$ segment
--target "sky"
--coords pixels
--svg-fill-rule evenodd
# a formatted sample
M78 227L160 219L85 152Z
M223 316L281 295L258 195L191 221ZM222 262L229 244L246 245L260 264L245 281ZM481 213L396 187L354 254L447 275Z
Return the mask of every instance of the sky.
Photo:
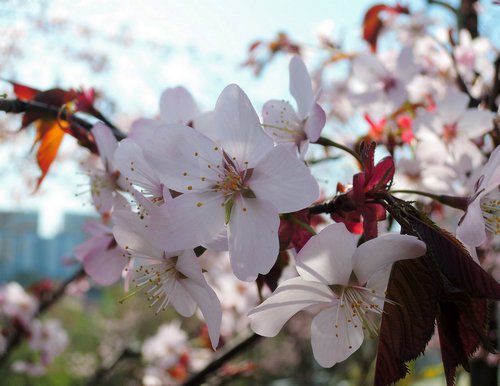
M341 39L347 48L363 50L367 46L360 40L362 19L365 11L376 2L371 0L318 0L314 1L266 0L241 1L227 0L144 0L140 2L128 0L88 0L79 2L64 0L0 0L0 48L11 45L20 49L4 67L0 58L0 77L15 80L42 89L54 87L93 87L113 102L101 106L118 125L127 125L133 117L157 115L159 97L166 87L183 85L191 91L204 110L213 108L218 95L227 84L236 83L243 88L258 111L264 102L270 99L289 99L288 84L288 57L279 57L258 78L250 70L239 65L245 60L248 46L257 39L271 39L280 31L284 31L307 47L306 63L312 67L315 56L317 26L327 20L333 21L335 36ZM76 151L72 137L65 140L58 160L51 170L39 193L35 194L19 176L27 174L33 180L38 174L31 150L32 132L23 137L15 138L16 146L11 143L0 146L0 208L7 210L39 210L42 215L43 233L49 235L58 230L60 215L65 211L90 212L86 175L80 172L77 163L61 161L76 158L83 161L86 152ZM424 1L412 1L410 5L420 7ZM0 92L10 92L9 86L3 84Z

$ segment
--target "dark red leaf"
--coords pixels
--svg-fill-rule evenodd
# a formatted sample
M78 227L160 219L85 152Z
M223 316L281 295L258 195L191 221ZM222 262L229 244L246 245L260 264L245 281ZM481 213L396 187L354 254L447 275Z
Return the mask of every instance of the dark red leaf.
M428 257L424 257L416 259L400 261L394 264L388 286L386 297L396 303L385 303L379 338L378 351L375 374L375 386L381 386L391 384L404 377L408 371L405 362L415 359L423 352L434 331L434 323L438 308L439 281L436 276Z
M419 212L410 205L406 207L408 215L406 219L421 239L426 243L427 247L432 253L439 267L440 271L444 274L454 287L463 291L473 297L493 299L500 300L500 284L478 264L474 262L468 251L465 248L457 239L445 230L437 226L428 218L423 214Z

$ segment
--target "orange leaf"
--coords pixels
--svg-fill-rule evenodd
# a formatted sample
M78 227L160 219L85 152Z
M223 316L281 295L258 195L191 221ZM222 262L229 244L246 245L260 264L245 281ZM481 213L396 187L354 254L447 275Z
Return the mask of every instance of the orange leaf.
M56 119L40 119L35 123L37 130L36 142L40 142L37 153L37 162L42 173L38 180L35 192L39 188L57 154L59 148L65 133Z

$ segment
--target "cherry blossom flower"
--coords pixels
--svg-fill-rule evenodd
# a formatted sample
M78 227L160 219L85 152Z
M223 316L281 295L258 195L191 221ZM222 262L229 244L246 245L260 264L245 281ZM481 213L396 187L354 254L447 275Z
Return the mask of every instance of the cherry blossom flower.
M128 262L128 258L125 255L123 249L117 245L111 229L105 225L95 221L87 221L82 229L91 235L91 237L75 247L74 252L76 259L82 263L85 271L97 284L104 286L111 285L120 279L122 273Z
M492 125L493 113L475 108L467 108L470 99L466 94L455 90L450 90L442 100L438 101L434 112L418 110L414 123L414 132L417 139L428 146L434 147L439 154L448 154L447 161L465 173L481 164L483 157L479 149L471 140L479 137L491 130Z
M377 317L382 314L385 297L384 293L388 276L379 274L389 272L387 268L395 261L419 257L425 253L426 247L424 243L413 236L394 234L387 234L368 241L356 248L357 237L351 234L343 224L332 224L323 229L318 235L312 237L297 256L297 269L300 276L284 281L269 298L249 313L252 330L261 335L271 337L276 335L290 318L299 311L308 308L317 307L321 308L312 321L311 330L311 342L315 358L322 367L330 367L346 359L361 346L366 332L373 337L378 331Z
M17 320L24 328L28 329L38 309L38 303L37 299L26 292L23 287L16 282L10 282L0 289L0 310L9 318Z
M190 248L209 242L227 226L228 244L233 270L238 278L251 281L260 273L268 273L278 256L278 239L279 213L294 212L310 205L319 196L319 186L306 166L282 146L274 147L271 140L262 129L257 115L245 93L237 85L230 85L224 89L216 104L214 116L217 138L211 139L193 129L178 125L157 129L148 144L150 150L146 155L150 164L169 188L182 194L153 212L151 225L147 230L161 247L170 250Z
M158 246L148 238L148 228L136 213L129 211L119 210L114 212L113 217L115 224L113 232L117 242L125 251L127 255L135 260L135 277L132 281L140 288L144 288L152 307L156 305L156 313L166 309L170 303L180 315L187 317L192 316L199 305L208 327L210 337L214 350L217 346L220 334L221 312L220 302L212 288L206 282L199 262L193 251L189 249L180 251L168 251Z
M465 243L472 246L477 246L482 244L486 239L486 229L495 235L500 234L500 147L499 145L492 153L489 159L483 168L480 176L475 185L474 191L470 198L466 212L460 221L457 230L457 236Z
M190 362L190 358L188 348L188 338L186 332L180 328L179 323L175 321L168 324L164 324L159 327L157 333L144 341L142 348L142 356L148 365L145 370L145 374L143 380L143 384L178 384L187 378L188 372L187 368Z
M290 62L290 91L296 102L297 106L297 113L288 102L276 100L267 101L263 108L263 129L278 143L285 143L292 144L294 149L298 148L299 155L303 158L307 150L309 142L314 142L318 139L326 121L326 116L324 111L317 102L318 97L314 97L310 78L305 65L299 56L294 56Z
M367 110L373 110L373 103L384 114L391 113L398 109L408 98L408 94L406 86L418 72L418 68L414 62L413 51L411 47L405 46L400 52L393 67L387 64L377 56L368 52L361 54L354 59L353 64L353 72L355 79L362 83L364 91L352 95L352 101L360 106L365 106Z
M108 214L112 209L116 192L121 186L120 175L115 166L114 159L114 153L118 143L110 128L101 123L96 123L91 131L95 139L100 156L104 166L104 170L93 169L90 175L91 179L91 191L93 202L97 210L102 214Z

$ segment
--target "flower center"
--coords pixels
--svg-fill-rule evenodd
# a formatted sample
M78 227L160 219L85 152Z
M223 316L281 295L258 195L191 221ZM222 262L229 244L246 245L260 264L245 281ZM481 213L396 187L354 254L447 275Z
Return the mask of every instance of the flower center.
M133 280L139 288L144 286L146 295L151 307L158 303L156 314L167 309L170 302L170 295L173 291L179 274L182 275L175 269L177 262L177 257L163 257L163 261L149 265L141 265L136 270L137 278Z
M455 123L451 123L453 124L445 124L443 128L443 138L445 142L449 142L456 138L457 132L457 124Z
M495 235L500 234L500 190L496 189L483 197L480 202L480 205L482 212L483 217L485 221L485 226L488 231Z
M373 338L378 335L378 321L377 317L384 313L382 308L384 301L388 301L383 294L378 293L375 290L359 286L335 286L334 292L338 293L340 302L339 309L345 313L347 324L353 323L354 328L358 327L357 322L361 321L362 325L362 329L368 331L369 336ZM338 327L338 321L339 315L337 315L335 327Z

